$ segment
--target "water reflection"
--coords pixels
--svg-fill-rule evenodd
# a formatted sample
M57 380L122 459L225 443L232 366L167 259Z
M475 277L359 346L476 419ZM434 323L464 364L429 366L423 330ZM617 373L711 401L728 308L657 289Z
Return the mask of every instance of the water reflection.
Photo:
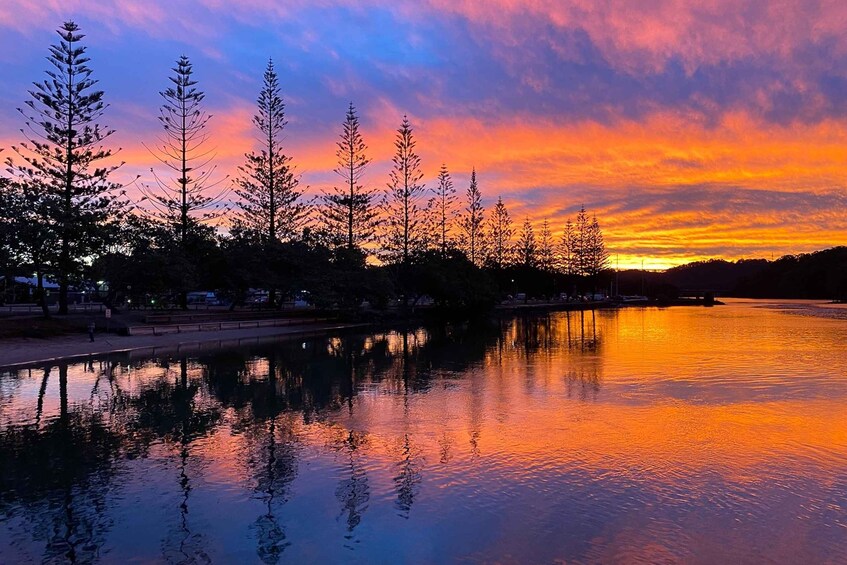
M176 358L139 361L120 357L17 371L0 376L0 562L36 560L74 562L140 560L186 563L246 561L423 561L511 559L517 561L697 560L697 556L798 561L845 558L847 492L846 360L832 348L847 335L847 325L740 305L720 310L640 310L564 313L504 320L479 327L452 326L336 336ZM791 543L766 545L776 531L790 536Z

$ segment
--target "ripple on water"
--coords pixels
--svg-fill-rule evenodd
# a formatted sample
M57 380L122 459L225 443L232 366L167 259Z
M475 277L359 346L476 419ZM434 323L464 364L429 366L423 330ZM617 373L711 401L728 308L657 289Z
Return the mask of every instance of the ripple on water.
M806 304L757 309L754 304L732 303L715 309L629 309L580 316L560 314L502 320L495 328L439 328L345 336L205 354L201 357L76 364L61 368L0 374L0 562L59 560L71 550L80 561L95 555L110 561L423 562L608 563L847 562L847 377L847 322Z

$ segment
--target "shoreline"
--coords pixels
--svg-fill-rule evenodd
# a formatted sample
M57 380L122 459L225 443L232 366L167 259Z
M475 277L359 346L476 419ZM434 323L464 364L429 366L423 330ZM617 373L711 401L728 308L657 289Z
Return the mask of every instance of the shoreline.
M319 336L331 331L365 327L371 325L362 323L328 323L275 327L223 330L204 332L176 333L153 336L125 336L105 333L97 334L93 343L83 334L42 339L26 338L0 341L0 371L13 370L63 361L81 360L118 354L130 357L153 357L160 354L210 350L270 342L288 339Z
M277 341L302 337L317 337L332 331L369 327L381 324L378 322L330 322L294 325L225 329L173 333L133 335L122 335L115 333L98 333L94 342L90 342L86 334L79 333L43 338L15 338L0 340L0 371L5 371L48 364L60 361L82 360L120 354L132 358L154 357L168 353L175 353L204 351ZM650 303L532 303L499 305L494 309L493 314L512 314L531 311L568 311L604 309L631 307L704 306L700 301L686 300L668 304Z

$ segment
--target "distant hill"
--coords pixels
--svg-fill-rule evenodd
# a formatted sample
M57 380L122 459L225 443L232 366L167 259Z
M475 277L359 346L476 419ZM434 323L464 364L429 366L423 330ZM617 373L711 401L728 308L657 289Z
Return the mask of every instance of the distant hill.
M774 261L759 259L732 261L718 260L698 261L660 272L623 271L618 275L621 294L639 294L644 293L654 296L662 295L671 296L681 291L714 291L724 296L765 298L847 299L847 247L837 247L812 253L786 256Z
M730 293L736 290L741 280L754 276L768 266L768 261L764 259L742 260L736 262L714 259L691 263L670 269L663 273L662 282L684 290L700 290L717 291L723 293Z
M733 292L735 296L763 298L847 299L847 247L836 247L818 252L783 257L773 262L767 262L761 270L746 275L740 278Z

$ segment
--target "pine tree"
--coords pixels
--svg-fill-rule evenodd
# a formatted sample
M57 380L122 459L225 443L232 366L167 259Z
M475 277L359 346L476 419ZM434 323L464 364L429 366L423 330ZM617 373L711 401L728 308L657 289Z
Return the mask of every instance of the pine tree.
M237 203L240 209L235 226L253 235L261 242L274 242L292 238L298 233L304 222L306 212L305 207L300 201L302 194L289 157L283 152L282 143L283 130L287 123L284 112L285 108L280 92L278 77L272 61L269 61L263 76L263 85L257 100L257 112L251 119L259 134L262 149L245 154L246 162L239 169L235 192L242 200Z
M554 261L553 238L549 227L549 223L546 218L543 223L538 244L538 264L539 268L547 272L551 272L554 268Z
M420 183L423 177L420 158L415 150L416 143L413 134L413 130L407 116L404 116L402 124L398 129L395 141L395 154L392 160L393 166L382 205L386 226L386 237L383 255L386 262L408 264L413 256L425 249L426 239L423 212L420 204L425 192L425 185Z
M538 248L533 228L528 218L526 218L522 226L516 246L516 251L517 261L522 265L526 267L538 267Z
M333 171L344 180L343 186L333 188L331 193L323 193L322 200L324 205L321 212L326 227L333 241L352 249L372 241L376 226L376 220L378 213L373 204L374 192L363 187L361 183L362 176L370 160L366 155L367 147L359 130L359 119L351 101L336 150L337 166Z
M502 200L499 196L498 201L494 208L492 215L489 221L489 231L491 244L487 263L494 268L501 269L507 266L510 262L511 242L513 234L511 218Z
M569 218L566 222L559 247L559 264L560 268L564 274L569 275L577 274L575 262L575 255L577 238L575 229L572 221Z
M108 106L103 100L104 92L96 89L97 81L93 79L85 47L81 43L84 36L74 22L68 21L57 31L61 41L49 48L48 60L54 68L46 72L48 79L34 83L25 109L19 109L25 120L28 140L13 148L23 162L17 164L11 157L7 161L8 168L29 196L24 201L40 226L55 230L54 237L44 237L42 245L49 243L59 246L57 252L40 255L56 257L52 266L59 283L59 314L68 313L68 289L73 279L79 275L83 264L103 248L110 234L109 222L120 217L124 204L119 184L111 181L109 176L123 163L108 165L113 152L102 145L115 131L98 123Z
M585 274L593 278L607 268L609 264L609 255L605 245L603 235L595 214L588 228L586 239L587 250L586 253L587 256Z
M469 187L466 193L466 205L459 219L459 226L461 230L461 248L471 262L480 267L484 261L485 255L484 210L481 201L481 193L478 187L475 170L473 168Z
M220 217L225 210L223 203L227 191L218 189L224 179L214 180L215 167L212 163L213 153L207 146L209 141L207 127L211 117L203 108L204 93L196 88L197 81L192 78L193 68L187 56L182 55L177 61L173 76L168 79L174 85L159 93L164 100L158 118L165 133L151 153L176 177L167 178L151 170L156 183L152 186L142 186L146 201L153 207L152 215L173 229L184 252L188 238L200 222L207 221Z
M574 274L584 276L588 274L590 257L589 241L590 221L583 205L578 213L575 224L575 238L573 252L573 268Z
M453 238L452 233L455 216L456 192L446 164L442 164L438 177L438 184L434 190L435 196L431 199L429 207L433 214L432 221L436 248L444 258L449 250L453 245Z

